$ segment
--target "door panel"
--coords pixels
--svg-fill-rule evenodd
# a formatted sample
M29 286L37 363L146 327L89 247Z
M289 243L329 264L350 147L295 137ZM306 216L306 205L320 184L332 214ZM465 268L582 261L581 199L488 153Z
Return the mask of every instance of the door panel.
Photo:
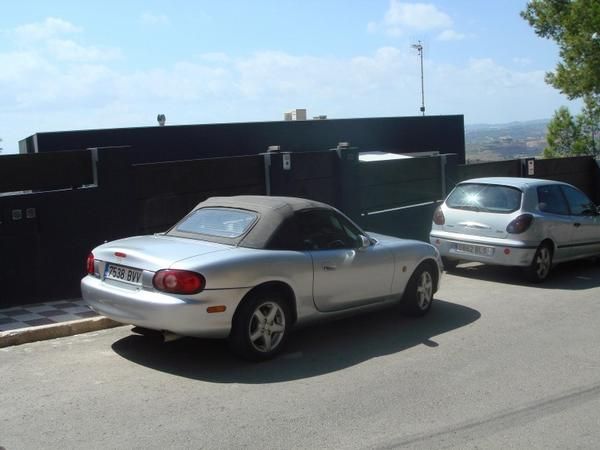
M572 258L597 254L600 250L600 217L597 213L597 208L585 194L575 188L568 186L561 186L567 200L571 214L570 219L573 226L570 245L570 254Z
M569 207L566 198L561 189L560 185L553 184L549 185L544 185L537 188L538 202L538 208L544 215L542 222L544 227L539 239L549 237L554 241L557 247L553 257L554 261L558 261L568 259L571 255L572 249L570 246L574 227L571 219Z
M556 214L546 214L543 220L545 230L541 234L542 237L550 237L555 243L557 248L553 257L554 262L570 258L572 254L572 248L571 246L574 229L573 223L570 216L564 216Z
M595 255L600 254L600 216L572 216L572 219L574 226L572 237L571 252L572 257L578 257Z
M366 249L344 249L318 250L310 252L313 259L314 281L313 296L317 308L322 311L333 311L362 305L377 301L390 295L394 271L394 260L391 251L378 244L374 244Z
M316 208L298 213L296 218L298 225L299 240L304 250L309 251L312 258L314 275L313 288L313 299L318 310L325 311L335 311L377 301L390 295L394 271L394 258L392 253L381 244L373 243L367 247L363 247L363 232L347 218L334 210Z

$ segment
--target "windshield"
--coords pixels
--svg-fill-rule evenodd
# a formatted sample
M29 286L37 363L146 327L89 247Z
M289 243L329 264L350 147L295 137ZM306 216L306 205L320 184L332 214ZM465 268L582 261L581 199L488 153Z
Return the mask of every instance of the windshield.
M516 188L498 185L468 183L458 185L452 192L446 201L446 205L451 208L478 211L501 213L510 213L520 208L522 192Z
M175 231L186 233L193 233L218 237L235 238L240 236L246 233L257 218L257 214L247 211L224 208L204 208L194 211L175 226Z

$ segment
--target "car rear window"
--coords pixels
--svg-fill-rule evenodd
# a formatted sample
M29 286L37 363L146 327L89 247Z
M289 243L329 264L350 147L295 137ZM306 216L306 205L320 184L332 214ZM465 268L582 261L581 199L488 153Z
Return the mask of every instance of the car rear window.
M200 234L218 237L235 238L245 234L250 228L257 218L257 214L248 211L224 208L202 208L193 212L176 225L175 230L179 232Z
M501 213L510 213L520 208L522 193L519 189L509 186L473 183L465 183L457 186L446 200L446 205L451 208L478 211Z

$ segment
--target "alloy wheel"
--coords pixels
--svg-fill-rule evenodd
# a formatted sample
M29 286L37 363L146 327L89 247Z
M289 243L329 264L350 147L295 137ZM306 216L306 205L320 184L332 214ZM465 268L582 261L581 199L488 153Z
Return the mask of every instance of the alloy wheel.
M536 258L536 274L539 279L545 279L550 271L551 265L551 251L545 246L540 248Z
M421 274L417 286L417 303L418 307L422 310L426 310L431 302L433 297L433 280L431 275L428 270L424 270Z
M260 304L255 310L250 320L248 329L250 342L253 348L258 351L263 353L267 353L272 351L278 347L284 337L286 324L284 311L278 303L272 301L268 301Z

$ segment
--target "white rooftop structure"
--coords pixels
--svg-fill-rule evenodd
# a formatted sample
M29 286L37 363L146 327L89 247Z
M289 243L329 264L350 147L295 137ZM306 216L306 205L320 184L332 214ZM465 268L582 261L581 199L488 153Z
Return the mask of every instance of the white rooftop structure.
M306 120L307 118L307 110L305 109L297 109L284 113L284 120L287 121L295 121Z

